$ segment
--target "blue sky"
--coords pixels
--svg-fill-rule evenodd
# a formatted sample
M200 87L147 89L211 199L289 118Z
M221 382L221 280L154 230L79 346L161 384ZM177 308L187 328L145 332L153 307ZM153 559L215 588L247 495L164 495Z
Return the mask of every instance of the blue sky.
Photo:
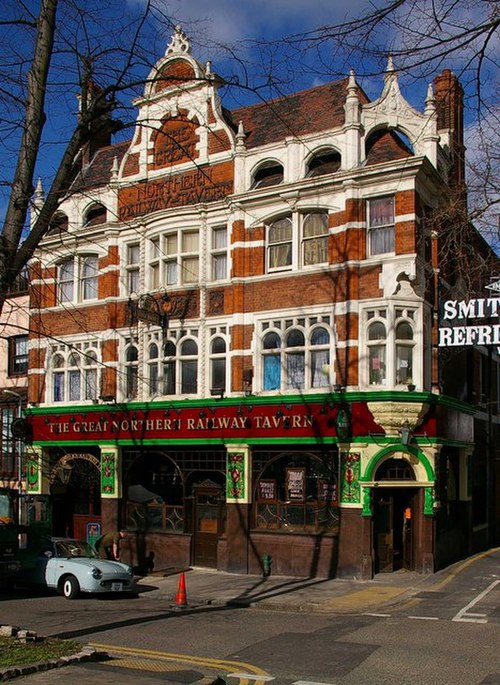
M236 79L258 89L231 87L223 91L223 104L229 108L309 87L345 76L351 67L355 69L359 81L371 99L379 96L382 86L386 57L362 59L363 44L355 46L358 51L347 54L341 42L326 41L317 49L304 50L305 45L282 39L359 17L362 13L389 4L386 0L228 0L155 0L156 10L145 28L149 39L144 44L148 51L143 62L136 65L136 72L144 77L148 73L147 58L150 64L163 55L175 24L180 23L190 38L194 56L202 61L210 59L216 72L228 79ZM104 85L109 75L109 60L121 59L117 53L103 55L103 46L126 42L137 25L137 20L147 0L76 0L89 13L84 24L70 14L65 0L60 0L59 17L68 42L57 44L63 51L54 56L49 98L47 102L48 117L38 172L47 186L56 166L62 140L68 135L75 121L78 88L71 47L76 40L98 56L97 65L102 64L100 75ZM446 66L459 75L466 58L450 55L444 62L431 65L424 76L421 69L401 74L400 83L403 94L414 107L422 111L428 82ZM373 36L369 47L373 48L377 39L380 51L406 45L405 29L409 24L425 26L425 12L433 0L421 0L413 4L410 17L401 22L401 32L384 29ZM16 132L1 127L5 109L0 95L0 149L4 162L0 175L0 213L5 203L6 186L1 184L9 180L8 160L13 160L16 150ZM485 0L456 4L454 20L476 20L472 15L474 7L489 5ZM20 30L7 36L16 49L29 59L31 47L24 32ZM1 0L0 19L18 14L18 0ZM470 141L475 140L476 114L467 100L466 121ZM488 75L483 86L488 96L494 91L496 83L487 60ZM0 33L0 78L3 60L8 63L7 44ZM129 107L134 93L130 91L121 94L122 105ZM118 112L132 120L134 110ZM490 52L498 49L498 39L490 45ZM29 7L36 8L39 0L31 0ZM128 127L123 135L130 138L131 131ZM471 84L464 79L468 95ZM453 0L436 0L445 3Z

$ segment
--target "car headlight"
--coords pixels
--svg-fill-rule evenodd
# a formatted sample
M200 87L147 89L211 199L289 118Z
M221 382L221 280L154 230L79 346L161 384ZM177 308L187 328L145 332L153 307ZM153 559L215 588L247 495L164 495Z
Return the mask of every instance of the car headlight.
M128 568L127 566L127 572L130 577L133 577L133 568L129 566Z
M92 569L91 573L94 579L100 579L102 576L102 571L96 567L92 567Z

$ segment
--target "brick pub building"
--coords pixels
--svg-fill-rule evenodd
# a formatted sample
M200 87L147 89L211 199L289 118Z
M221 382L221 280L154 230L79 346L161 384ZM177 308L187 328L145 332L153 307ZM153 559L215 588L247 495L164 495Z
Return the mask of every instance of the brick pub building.
M54 534L93 538L101 530L127 527L129 560L139 568L202 566L240 573L261 573L265 555L272 555L272 573L300 576L371 578L374 573L406 568L428 573L487 544L493 524L487 446L474 445L479 409L468 402L478 374L469 375L467 396L464 363L457 356L451 394L446 393L437 353L439 246L425 221L442 202L452 184L463 179L462 90L449 70L436 77L420 113L403 99L394 66L389 62L379 98L370 102L354 76L267 102L227 112L217 95L222 80L192 56L188 38L177 28L166 53L150 74L142 97L136 101L138 116L132 140L116 144L97 136L83 157L70 194L64 199L32 264L29 414L33 435L27 466L27 488L33 498L45 502ZM491 436L496 416L487 422Z

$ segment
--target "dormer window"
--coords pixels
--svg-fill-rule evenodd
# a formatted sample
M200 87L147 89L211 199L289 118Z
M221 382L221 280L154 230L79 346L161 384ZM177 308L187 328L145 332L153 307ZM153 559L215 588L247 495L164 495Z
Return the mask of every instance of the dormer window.
M86 227L92 226L99 225L106 223L107 217L107 213L106 208L103 204L95 203L85 212L83 224Z
M332 173L338 171L341 165L341 157L339 153L331 148L327 150L323 150L313 155L307 165L306 177L314 177Z
M53 216L49 224L49 227L46 234L48 236L56 235L68 231L68 218L66 214L62 212L56 212Z
M282 165L276 162L271 161L264 163L258 168L253 177L252 188L258 188L274 186L282 183L284 176L284 170Z

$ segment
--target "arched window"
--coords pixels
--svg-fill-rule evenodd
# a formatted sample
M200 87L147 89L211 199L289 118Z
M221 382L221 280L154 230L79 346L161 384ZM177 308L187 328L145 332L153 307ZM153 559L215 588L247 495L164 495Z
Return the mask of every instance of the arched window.
M138 393L138 348L132 344L127 347L125 355L125 363L126 397L129 399L133 399L137 397Z
M157 344L154 343L149 346L148 354L149 384L149 392L150 396L158 395L159 387L159 372L158 361L159 353Z
M184 494L182 474L176 463L166 454L148 452L147 456L142 455L135 459L130 466L125 479L126 489L124 494L126 503L127 528L141 532L152 530L167 530L172 533L182 533L184 529Z
M303 331L296 329L292 329L287 333L285 341L286 377L286 385L288 389L302 389L305 385L305 337Z
M84 388L83 399L90 400L95 400L98 396L98 362L97 353L93 350L85 350L83 358Z
M263 343L263 390L273 390L280 389L281 385L281 337L275 332L269 332L264 336Z
M198 346L195 340L191 339L186 339L180 345L180 353L179 357L180 367L181 394L197 394L197 369L198 361L197 357L198 353Z
M336 172L341 167L341 157L339 153L331 148L327 150L323 150L316 153L311 157L307 165L306 177L315 177Z
M267 187L277 185L283 182L284 175L284 171L283 167L280 163L272 161L262 163L254 174L251 188Z
M84 217L83 224L84 227L88 227L92 226L99 225L106 223L107 217L107 211L105 206L99 203L93 203L87 210Z
M413 383L413 359L414 337L414 333L412 325L406 321L400 321L396 327L396 384L404 384Z
M58 211L53 216L49 224L48 230L46 234L48 236L52 236L63 233L67 232L68 228L68 218L66 214L62 212Z
M216 337L211 341L210 348L210 388L212 391L217 390L226 391L226 373L227 361L226 363L227 348L226 341L221 337Z
M271 271L292 265L292 221L290 217L286 217L273 222L268 229L268 264Z
M58 402L64 401L65 389L65 382L64 384L65 377L64 368L65 364L64 357L60 354L55 354L52 358L51 362L52 372L52 379L53 401Z
M375 481L390 480L416 480L415 474L410 464L404 459L399 459L391 458L384 461L377 469L374 478Z
M385 385L386 381L386 329L385 324L379 321L372 322L368 329L368 345L369 367L369 383L377 385Z
M294 212L292 215L280 218L270 223L267 227L267 268L269 272L285 270L307 268L328 263L328 241L329 233L327 212L316 212L304 213Z
M172 395L176 394L176 380L177 376L176 371L176 344L172 341L167 341L164 347L163 376L163 395Z
M51 374L52 402L74 402L86 400L94 400L98 397L99 377L99 361L97 351L87 343L78 343L74 346L78 349L62 349L63 345L54 351L50 359L49 370Z
M304 266L328 262L328 214L315 212L304 216L302 224L302 253L303 255L302 262Z
M330 366L331 356L332 332L325 326L329 324L328 317L310 316L271 322L274 330L270 330L265 322L261 323L262 329L261 348L262 390L293 390L328 387L331 380Z
M328 330L323 327L318 327L313 330L311 337L311 384L313 388L324 387L329 386L330 380L330 334Z
M291 533L302 531L334 533L338 531L339 521L338 496L338 475L334 467L338 462L333 453L322 459L316 456L300 453L282 454L268 463L258 478L254 495L254 526L259 529L278 530L283 533Z

